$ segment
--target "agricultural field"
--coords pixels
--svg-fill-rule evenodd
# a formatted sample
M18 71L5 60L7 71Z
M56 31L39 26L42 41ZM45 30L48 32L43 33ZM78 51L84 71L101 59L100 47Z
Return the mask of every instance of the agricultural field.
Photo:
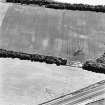
M34 6L19 5L15 4L4 4L7 5L3 7L5 11L5 12L0 14L0 17L3 13L4 15L2 19L1 18L0 37L0 48L4 48L9 50L20 51L21 51L34 54L34 53L38 53L44 55L49 55L56 56L64 58L66 58L69 60L78 60L82 62L83 62L88 59L97 57L98 56L102 55L105 49L105 22L105 18L104 20L105 14L103 13L99 13L86 11L82 11L62 10L58 10L50 9L42 7ZM2 7L3 3L2 2L0 7Z
M86 105L105 105L105 99L101 99L103 100L99 100L88 104Z
M105 18L104 20L105 14L86 11L58 10L51 9L35 6L31 6L12 4L0 3L0 49L3 48L9 50L35 54L49 55L63 58L67 58L69 60L78 61L83 62L91 58L95 58L103 54L105 50ZM57 66L54 64L48 64L28 61L26 60L13 59L9 58L0 58L0 105L36 105L54 98L61 96L65 94L70 93L90 85L97 82L105 79L105 74L94 73L94 72L84 70L80 68L65 66Z
M105 79L105 74L101 74L83 70L81 68L62 66L57 66L54 64L49 64L34 62L16 59L6 58L0 58L0 99L1 105L25 105L36 105L38 104L52 99L63 95L69 93L73 92L80 89L92 84L100 81Z

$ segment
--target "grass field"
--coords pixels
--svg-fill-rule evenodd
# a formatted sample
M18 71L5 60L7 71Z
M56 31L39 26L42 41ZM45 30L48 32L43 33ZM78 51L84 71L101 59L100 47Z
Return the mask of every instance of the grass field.
M43 63L38 63L16 59L6 59L0 58L0 99L1 105L11 105L15 104L16 105L36 105L45 101L47 101L51 99L65 94L69 92L69 93L74 91L85 87L89 85L102 80L105 79L105 75L91 72L76 68L72 67L62 66L50 65Z
M33 53L39 53L45 55L49 55L58 56L70 59L78 60L83 61L89 58L93 58L103 54L105 47L104 42L105 44L105 19L104 21L105 14L103 13L98 13L86 11L82 11L62 10L57 10L40 7L34 6L26 6L13 4L5 4L7 6L1 6L4 5L3 3L0 3L0 7L4 7L5 12L0 13L0 18L4 13L4 17L0 20L1 21L0 34L0 48L5 48L9 50L24 51L24 52ZM82 51L75 56L75 52L79 52L77 51Z

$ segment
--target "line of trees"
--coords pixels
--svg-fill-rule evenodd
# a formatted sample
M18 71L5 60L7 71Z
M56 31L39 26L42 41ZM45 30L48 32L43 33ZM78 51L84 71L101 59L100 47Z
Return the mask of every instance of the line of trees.
M7 0L7 2L19 3L24 4L33 4L41 6L45 6L47 8L60 9L75 10L89 11L104 12L105 12L105 6L103 5L96 5L96 6L84 4L74 4L66 3L54 2L53 0L49 1L51 0Z
M0 49L0 57L7 58L18 58L22 60L29 60L37 62L46 62L48 64L55 64L59 66L60 65L66 65L67 61L68 60L64 59L58 57L48 56L36 54L29 54L21 52L11 51L3 49Z

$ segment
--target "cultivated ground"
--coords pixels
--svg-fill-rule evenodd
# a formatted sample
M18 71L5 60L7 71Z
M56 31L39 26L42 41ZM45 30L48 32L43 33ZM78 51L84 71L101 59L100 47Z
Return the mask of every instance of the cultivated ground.
M105 32L104 31L105 27L104 14L99 14L87 12L81 12L76 11L75 13L72 11L66 11L64 21L62 21L63 11L56 11L48 9L38 8L28 6L28 7L12 5L13 4L6 4L0 3L0 47L11 49L17 49L18 51L22 49L27 52L29 51L33 53L37 50L40 51L45 52L56 55L67 55L66 52L67 48L66 44L69 44L72 52L74 51L74 49L78 50L79 42L81 46L88 55L98 55L104 50L104 40L105 40L104 36ZM71 67L60 66L44 64L26 61L22 61L17 59L6 59L0 58L0 105L36 105L43 102L62 95L82 88L99 81L105 79L105 74L98 74L80 69ZM66 40L64 40L63 31L62 29L64 29L66 37ZM63 51L63 54L59 53ZM32 51L29 49L33 49ZM69 41L68 38L69 36Z
M85 11L81 11L63 10L59 10L44 8L44 7L20 5L5 3L0 3L0 10L4 11L0 11L0 15L1 19L0 20L1 24L0 29L0 48L11 50L21 51L34 54L35 53L41 54L44 55L49 55L62 57L76 60L83 61L89 58L92 58L97 57L103 54L105 47L104 42L105 44L105 18L104 20L105 15L104 13L100 13Z
M36 105L45 101L47 101L51 99L74 91L85 87L89 85L102 80L105 79L105 74L99 74L91 72L86 71L81 69L71 67L59 66L53 65L49 65L44 63L32 62L28 61L24 61L17 59L5 59L1 58L0 61L0 99L1 105L14 105L12 104L19 105Z

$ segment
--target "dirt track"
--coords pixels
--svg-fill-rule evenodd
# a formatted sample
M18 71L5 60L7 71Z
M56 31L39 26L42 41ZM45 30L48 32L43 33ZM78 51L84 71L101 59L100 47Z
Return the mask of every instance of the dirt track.
M1 3L0 1L0 27L1 27L3 20L8 9L11 5L12 4Z

